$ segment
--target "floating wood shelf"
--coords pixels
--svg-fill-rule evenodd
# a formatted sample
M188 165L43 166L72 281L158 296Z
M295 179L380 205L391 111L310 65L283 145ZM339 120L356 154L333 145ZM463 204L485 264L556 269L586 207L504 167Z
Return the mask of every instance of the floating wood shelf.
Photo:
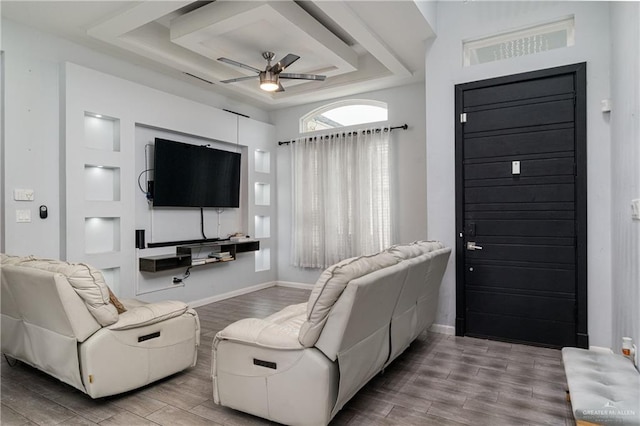
M184 267L205 265L215 263L221 263L235 260L237 254L242 253L256 251L260 250L260 244L258 240L237 241L224 240L220 241L200 243L176 246L176 253L172 254L140 257L139 262L139 270L146 272L156 272Z

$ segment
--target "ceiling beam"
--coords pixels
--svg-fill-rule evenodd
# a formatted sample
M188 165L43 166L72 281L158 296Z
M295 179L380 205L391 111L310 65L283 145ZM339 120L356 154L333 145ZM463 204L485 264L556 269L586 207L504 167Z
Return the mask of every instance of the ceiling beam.
M349 6L347 2L331 1L318 1L314 4L332 19L355 39L363 48L374 56L379 61L393 73L400 77L408 77L412 75L411 71L393 54L391 50L377 34L370 28L366 24Z

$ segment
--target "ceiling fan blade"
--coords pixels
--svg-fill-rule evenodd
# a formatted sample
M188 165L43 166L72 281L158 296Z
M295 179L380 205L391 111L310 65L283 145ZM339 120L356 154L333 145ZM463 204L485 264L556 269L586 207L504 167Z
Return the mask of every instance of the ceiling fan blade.
M301 57L298 56L290 53L280 60L274 65L271 67L270 71L273 73L279 73L287 67L293 63Z
M280 73L279 76L280 78L291 79L298 79L309 80L324 81L327 77L324 75L302 74L296 73Z
M241 77L225 80L220 81L220 83L231 83L243 81L251 79L254 79L258 77L258 75L254 75L256 76L251 76Z
M262 71L258 69L253 67L233 60L226 58L222 57L217 59L220 61L231 65L232 65L252 71L259 73Z

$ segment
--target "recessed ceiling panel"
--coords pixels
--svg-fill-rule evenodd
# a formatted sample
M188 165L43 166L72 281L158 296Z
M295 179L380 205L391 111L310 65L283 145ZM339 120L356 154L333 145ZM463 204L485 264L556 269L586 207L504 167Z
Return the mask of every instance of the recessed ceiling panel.
M301 57L286 71L300 73L317 73L321 70L326 76L335 76L357 70L358 57L354 50L319 23L293 2L286 1L266 2L240 2L218 1L179 17L171 21L171 38L172 42L214 60L220 57L225 57L263 70L266 64L262 57L262 52L269 51L276 53L276 61L291 52ZM234 67L232 72L237 76L243 75L251 75L251 71ZM230 75L221 75L220 79L228 78Z
M424 40L433 34L415 2L377 1L340 1L310 0L299 3L292 0L261 1L223 0L204 2L189 0L168 1L144 0L124 3L123 7L98 19L67 24L76 28L86 28L85 37L94 39L89 44L96 47L95 39L154 62L152 69L192 82L191 76L211 82L206 88L260 107L287 106L420 81L424 75ZM264 51L274 52L276 62L290 53L301 57L287 68L284 73L326 75L326 81L308 81L282 77L283 92L266 92L260 89L257 70L264 70L267 64L262 55ZM218 61L221 56L248 66L249 70L231 63ZM222 80L250 77L247 81L220 83Z

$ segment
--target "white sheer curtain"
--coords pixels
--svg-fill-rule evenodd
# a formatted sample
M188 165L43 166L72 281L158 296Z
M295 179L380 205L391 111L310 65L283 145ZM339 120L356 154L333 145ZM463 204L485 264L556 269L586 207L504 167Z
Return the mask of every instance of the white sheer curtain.
M292 165L293 211L292 236L292 264L300 267L325 268L345 258L379 251L390 245L392 236L390 196L390 132L378 129L312 138L302 138L290 144Z

